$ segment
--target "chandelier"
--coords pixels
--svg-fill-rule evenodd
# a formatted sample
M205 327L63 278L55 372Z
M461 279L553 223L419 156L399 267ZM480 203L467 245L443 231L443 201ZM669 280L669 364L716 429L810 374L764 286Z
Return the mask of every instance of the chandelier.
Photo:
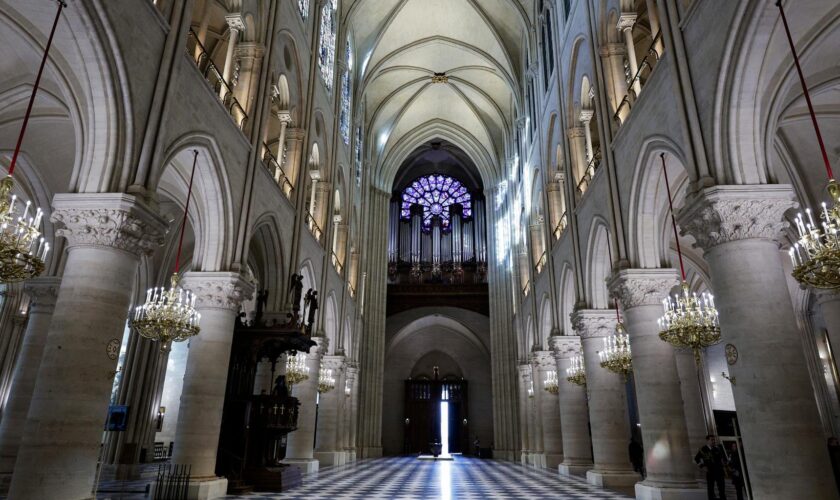
M309 367L306 362L306 353L299 356L297 351L294 351L286 356L286 382L290 387L297 384L301 383L309 378Z
M534 397L534 386L532 378L530 381L529 379L529 383L527 391L529 399Z
M194 157L188 189L185 209L180 231L180 236L174 272L171 278L169 288L159 287L152 288L147 291L145 303L136 307L132 325L140 335L151 340L160 342L160 352L168 352L171 348L171 343L184 341L196 335L201 331L199 325L201 314L195 310L196 297L194 293L182 289L179 285L180 278L179 271L182 246L191 197L191 193L198 155L198 151L193 151Z
M800 212L794 221L799 233L798 240L789 251L793 266L793 277L803 285L821 289L840 290L840 233L840 187L835 180L826 149L793 41L781 1L777 1L787 38L821 152L828 179L827 191L831 200L831 208L823 201L818 219L816 224L811 209L806 209L807 221Z
M619 322L616 326L616 330L614 334L604 338L604 346L603 351L599 352L600 361L600 365L604 368L612 372L626 377L632 370L632 358L629 339L629 335L625 333L623 324Z
M330 391L335 388L336 384L336 380L333 374L333 370L322 366L319 370L319 374L318 393L325 393Z
M14 152L9 167L7 177L0 182L0 283L12 283L22 281L42 273L45 267L44 263L50 246L41 235L42 209L31 207L31 202L18 203L16 196L12 194L14 183L12 178L25 134L48 55L63 8L67 6L64 0L59 0L56 14L33 87Z
M681 285L682 293L663 299L664 314L658 321L661 339L675 347L692 349L699 367L701 350L712 345L719 343L721 339L721 333L718 320L718 312L714 305L714 300L711 294L705 292L699 295L690 292L686 277L673 209L672 197L669 185L664 152L661 157L671 216L672 224L681 273Z
M579 386L586 386L586 379L583 356L577 355L570 359L571 366L565 370L567 375L566 380Z
M348 397L351 395L351 391L352 381L349 379L348 378L345 382L345 396L349 396Z
M558 378L556 370L550 370L546 372L546 377L544 381L544 390L556 396L559 392Z

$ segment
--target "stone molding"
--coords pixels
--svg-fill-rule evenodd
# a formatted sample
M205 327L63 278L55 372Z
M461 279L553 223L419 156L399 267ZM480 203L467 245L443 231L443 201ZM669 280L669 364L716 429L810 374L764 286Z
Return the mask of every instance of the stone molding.
M24 290L29 297L29 312L51 312L55 306L61 282L61 278L55 277L40 277L27 280L24 283Z
M54 232L67 240L69 247L88 246L112 248L129 252L135 255L151 255L155 249L163 244L168 224L162 217L140 201L135 196L121 193L79 194L57 194L53 200L53 210L49 220L60 227Z
M556 361L552 352L547 350L533 351L530 356L532 364L541 371L556 370Z
M531 381L532 375L532 366L529 364L519 364L518 368L520 380L527 385Z
M549 337L548 342L556 358L561 359L568 359L582 354L581 336L571 336L561 335L559 336L553 336Z
M622 12L617 23L616 27L619 31L623 31L632 29L636 22L638 17L637 13L627 12Z
M615 332L616 322L616 315L614 310L604 309L597 309L595 310L579 310L572 313L571 320L574 329L581 339L606 337L611 335Z
M625 56L627 53L627 49L626 44L622 43L609 43L601 46L599 50L599 54L603 57L621 56Z
M627 269L616 273L608 280L608 287L612 294L617 296L625 310L640 306L655 305L661 305L662 300L668 295L671 289L679 284L678 273L673 269Z
M286 128L286 137L287 141L302 141L305 135L305 130L302 128L292 127Z
M338 376L345 368L345 357L337 355L324 355L321 360L321 366L325 368L331 369L334 371L334 375Z
M566 130L566 134L569 139L580 138L586 137L585 131L584 127L571 127Z
M244 42L242 43L238 43L234 51L235 57L240 58L262 59L264 57L266 50L265 46L259 43L249 42Z
M235 31L242 32L245 30L245 24L243 19L240 13L233 13L225 16L226 22L231 31Z
M196 309L200 310L207 309L218 309L238 311L242 302L251 298L254 292L254 286L243 278L242 274L231 272L187 272L181 282L183 289L189 290L196 294Z
M707 250L724 243L748 239L763 239L778 242L783 230L789 226L784 215L787 210L798 207L793 189L790 185L768 185L752 186L726 185L707 188L692 196L677 213L677 219L683 235L689 234L696 239L695 247Z
M582 109L579 115L579 119L582 123L587 124L591 121L594 116L594 110L590 109Z
M291 124L292 120L291 113L288 111L280 111L276 113L276 116L281 123L285 122L287 125ZM288 137L288 129L289 131L288 127L286 133Z

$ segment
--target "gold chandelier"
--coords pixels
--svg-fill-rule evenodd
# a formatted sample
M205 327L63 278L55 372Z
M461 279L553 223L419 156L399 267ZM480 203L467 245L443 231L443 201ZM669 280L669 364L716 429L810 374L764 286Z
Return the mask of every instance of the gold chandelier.
M579 386L586 386L586 379L583 356L577 355L570 359L571 366L565 370L567 375L566 380Z
M294 351L286 356L286 382L290 387L300 383L308 379L310 369L306 362L306 354Z
M673 204L668 178L664 152L661 157L671 216L672 226L680 265L682 293L663 299L664 314L658 321L660 331L659 335L661 339L677 348L688 348L693 351L699 367L701 350L712 345L719 343L721 339L721 334L718 318L718 312L714 304L714 299L712 295L705 292L699 295L690 292L686 277L673 209Z
M559 394L559 389L557 371L555 370L550 370L546 372L546 377L544 381L544 390L549 393L555 395Z
M170 352L172 342L179 342L184 341L196 335L201 331L199 326L201 315L195 308L196 297L194 293L184 290L178 285L180 280L179 271L182 246L191 197L191 193L196 167L198 151L194 151L194 157L189 184L185 209L180 231L180 237L176 257L175 270L171 278L169 288L159 287L153 287L147 291L145 302L135 308L135 315L131 323L132 327L143 337L160 343L160 352Z
M600 366L612 372L626 377L632 370L632 356L630 347L629 336L624 330L623 324L619 322L616 326L616 330L614 334L604 338L604 346L603 350L599 352L600 362Z
M15 169L42 75L63 8L67 6L64 0L59 0L56 14L33 87L14 152L8 170L8 176L0 182L0 283L13 283L22 281L42 273L45 267L45 260L49 250L49 245L41 235L41 225L43 214L41 208L32 208L31 202L19 203L16 196L12 194L14 183L12 177Z
M335 388L336 383L336 379L333 375L333 370L322 366L319 370L319 375L318 392L323 394L330 391Z
M829 159L799 60L781 1L777 1L787 38L821 152L828 179L827 191L832 203L830 208L823 202L816 224L810 208L806 209L807 221L800 212L795 220L799 235L798 240L789 251L793 266L793 277L803 285L821 289L840 290L840 233L840 187L835 180Z

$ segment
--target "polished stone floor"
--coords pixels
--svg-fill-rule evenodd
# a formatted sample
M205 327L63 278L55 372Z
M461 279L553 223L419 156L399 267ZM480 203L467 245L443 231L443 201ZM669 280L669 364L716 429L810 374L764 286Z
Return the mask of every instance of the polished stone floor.
M515 463L459 457L452 461L422 461L414 457L390 457L380 459L364 460L343 466L327 468L305 477L303 486L281 494L265 494L255 493L244 496L227 496L226 499L266 500L271 499L432 499L453 500L468 499L625 499L629 497L596 488L577 478L562 478L554 471L532 469Z

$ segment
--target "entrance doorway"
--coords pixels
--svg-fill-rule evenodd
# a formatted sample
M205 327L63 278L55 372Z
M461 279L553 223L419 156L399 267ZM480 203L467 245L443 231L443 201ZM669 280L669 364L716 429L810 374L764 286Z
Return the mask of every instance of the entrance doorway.
M467 381L407 380L405 384L405 393L404 454L432 454L432 446L436 443L440 443L442 455L468 451L469 427L467 400Z

